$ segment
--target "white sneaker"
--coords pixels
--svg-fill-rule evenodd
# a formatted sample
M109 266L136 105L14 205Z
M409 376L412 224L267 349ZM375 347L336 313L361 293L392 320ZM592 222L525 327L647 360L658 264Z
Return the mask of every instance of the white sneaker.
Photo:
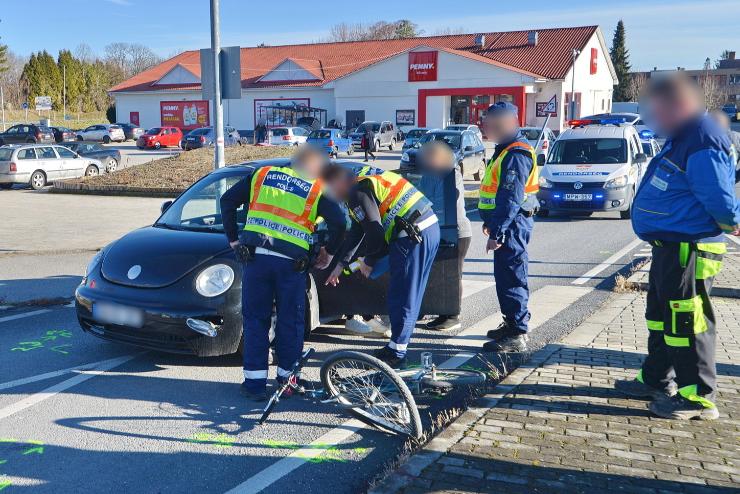
M373 332L387 338L391 338L390 319L386 316L379 316L375 317L366 323Z
M350 319L347 319L345 323L345 329L350 332L355 334L364 336L367 335L371 335L373 331L364 321L361 316L355 315Z

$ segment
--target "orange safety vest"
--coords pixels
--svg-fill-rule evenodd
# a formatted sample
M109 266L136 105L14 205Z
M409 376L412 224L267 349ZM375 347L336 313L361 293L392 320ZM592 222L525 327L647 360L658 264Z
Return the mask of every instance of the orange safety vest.
M485 173L480 188L479 209L495 209L495 200L501 179L501 166L508 153L517 149L525 151L531 155L532 159L532 167L525 183L524 192L524 200L526 201L529 195L539 191L539 172L536 163L536 157L534 148L528 142L516 141L506 147L495 160L491 159L486 167Z

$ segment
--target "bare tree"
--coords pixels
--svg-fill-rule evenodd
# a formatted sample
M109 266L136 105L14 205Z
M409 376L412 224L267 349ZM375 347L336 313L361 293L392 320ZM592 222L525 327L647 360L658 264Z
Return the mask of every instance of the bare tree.
M630 101L638 101L646 86L648 81L648 78L646 74L642 72L631 73L627 89L627 94Z
M97 58L91 47L86 43L78 44L73 53L75 57L82 62L89 64L94 62Z
M116 68L118 73L114 78L125 79L143 71L155 65L161 61L160 57L147 47L137 43L116 42L110 44L105 47L105 55L104 59L106 63Z
M457 35L466 34L467 30L461 26L455 27L451 27L447 27L441 28L436 29L433 33L434 36L444 36Z
M411 38L421 35L422 31L418 29L418 25L406 19L391 22L383 21L368 24L358 23L340 23L331 27L327 41L336 42L378 40Z
M727 97L727 94L722 84L722 76L714 75L707 69L697 80L705 106L709 110L721 108L725 102Z
M25 65L29 57L22 57L8 50L6 58L7 71L0 73L0 84L3 86L6 106L7 109L18 108L24 100L25 92L23 86L19 82Z

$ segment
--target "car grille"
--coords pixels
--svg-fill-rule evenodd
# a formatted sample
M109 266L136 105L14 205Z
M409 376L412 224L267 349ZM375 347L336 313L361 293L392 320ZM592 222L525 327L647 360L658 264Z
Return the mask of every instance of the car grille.
M553 188L556 188L560 190L573 191L577 191L597 189L603 189L604 186L604 182L581 182L583 186L579 189L574 189L574 182L553 182Z

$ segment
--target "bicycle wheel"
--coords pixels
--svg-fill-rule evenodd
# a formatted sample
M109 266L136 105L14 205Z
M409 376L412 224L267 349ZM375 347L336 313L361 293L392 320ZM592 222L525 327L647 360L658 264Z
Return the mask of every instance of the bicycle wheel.
M372 356L360 352L344 351L331 354L321 367L320 375L322 383L327 392L353 415L360 420L368 424L390 432L403 434L418 439L422 436L421 420L415 401L410 391L402 379L387 364Z
M427 387L447 389L459 386L474 386L483 384L486 380L486 375L482 372L472 370L460 369L444 369L437 368L433 377L431 371L420 379L423 387ZM410 369L397 372L402 379L409 379L414 377L419 373L419 369Z

